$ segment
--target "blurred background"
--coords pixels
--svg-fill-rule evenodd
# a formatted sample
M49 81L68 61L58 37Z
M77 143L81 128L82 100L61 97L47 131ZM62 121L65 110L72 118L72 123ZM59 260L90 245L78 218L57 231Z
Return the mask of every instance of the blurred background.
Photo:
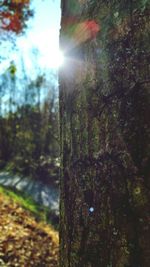
M35 1L22 0L0 1L0 2L0 184L5 187L13 189L16 192L23 192L26 197L30 197L48 211L46 216L58 223L58 209L59 195L58 191L59 183L59 129L58 124L59 120L58 97L58 69L64 59L59 49L60 8L60 0L41 0Z

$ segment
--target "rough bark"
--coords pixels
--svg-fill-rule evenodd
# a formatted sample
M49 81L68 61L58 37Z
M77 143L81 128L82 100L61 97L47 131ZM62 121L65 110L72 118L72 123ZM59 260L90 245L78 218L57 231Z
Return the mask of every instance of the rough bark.
M150 56L148 36L149 26L149 1L101 1L72 1L62 1L62 17L60 39L61 46L66 54L66 63L60 71L60 120L61 154L62 164L61 168L60 221L60 267L148 267L150 262L149 241L148 201L150 162L149 152L150 146L150 123L149 116L150 112L149 71L149 62ZM85 37L87 28L82 24L88 20L95 21L99 26L99 31L95 37ZM75 27L70 30L71 25Z

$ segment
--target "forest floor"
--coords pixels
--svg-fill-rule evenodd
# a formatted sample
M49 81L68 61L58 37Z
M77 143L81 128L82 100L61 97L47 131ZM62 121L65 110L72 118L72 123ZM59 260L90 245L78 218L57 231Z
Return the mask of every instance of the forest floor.
M38 222L30 212L23 208L21 204L15 201L12 197L8 195L2 190L0 190L0 267L36 267L56 267L58 262L58 233L49 225L43 222Z
M2 171L1 169L0 174L0 184L6 187L13 188L11 189L19 191L22 193L26 192L26 194L39 204L44 206L46 207L50 207L52 211L53 210L55 214L59 214L59 189L55 187L48 185L44 184L43 182L36 179L32 179L29 177L24 177L21 175L14 174L10 172L4 170Z

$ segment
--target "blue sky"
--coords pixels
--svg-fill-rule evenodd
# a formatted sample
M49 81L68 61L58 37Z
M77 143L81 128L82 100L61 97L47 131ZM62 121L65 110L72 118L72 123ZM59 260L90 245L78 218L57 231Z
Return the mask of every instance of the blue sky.
M61 14L60 5L60 0L31 0L31 6L35 12L34 17L29 20L28 25L28 29L25 35L17 38L16 46L19 50L16 52L12 50L12 53L8 52L9 53L9 57L1 63L0 72L3 72L9 66L9 62L12 60L18 64L21 59L21 57L24 62L26 70L30 73L34 70L35 73L38 65L39 66L44 69L48 69L52 68L56 69L58 64L59 56L58 52L59 48L59 38L60 18ZM7 54L7 48L6 46L4 53ZM35 52L34 54L33 51L38 51L35 57ZM6 45L9 47L9 44Z
M35 13L33 18L29 20L27 29L25 35L16 38L16 45L14 46L9 39L1 45L0 54L1 58L4 54L4 59L0 63L0 74L6 73L12 60L16 66L16 77L17 93L16 98L19 99L20 105L22 102L22 90L26 83L24 79L25 75L27 76L27 80L35 80L38 74L46 75L47 79L47 83L43 89L43 96L45 91L45 94L52 83L55 88L58 88L57 74L58 64L57 64L60 59L59 54L59 40L60 18L61 14L60 5L60 0L32 0L32 7ZM3 98L4 104L8 101L9 96L7 93ZM7 79L9 84L10 78L8 74ZM58 95L58 90L56 90L56 96ZM24 65L22 69L22 67L22 61Z

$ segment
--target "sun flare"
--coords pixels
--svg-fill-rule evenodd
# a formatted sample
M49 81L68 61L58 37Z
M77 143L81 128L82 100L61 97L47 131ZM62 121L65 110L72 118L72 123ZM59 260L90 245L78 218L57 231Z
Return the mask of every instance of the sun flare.
M30 64L27 66L32 65L30 67L32 68L34 63L38 64L41 68L50 68L57 69L63 65L64 63L64 57L63 53L59 48L58 40L57 36L55 36L53 32L44 32L38 35L30 36L29 35L30 43L29 42L28 44L25 38L20 38L19 42L19 46L21 49L24 55L25 55L26 61L30 61ZM33 56L32 51L37 51L36 54L35 59ZM48 37L50 36L51 38Z
M62 66L64 62L64 56L62 52L62 50L61 52L58 48L58 50L52 51L52 52L49 57L49 66L51 66L53 68L58 68Z
M38 59L40 66L44 68L50 68L57 69L63 65L64 63L64 56L62 51L58 49L52 49L52 48L48 50L42 50L45 52L41 53L41 54Z

